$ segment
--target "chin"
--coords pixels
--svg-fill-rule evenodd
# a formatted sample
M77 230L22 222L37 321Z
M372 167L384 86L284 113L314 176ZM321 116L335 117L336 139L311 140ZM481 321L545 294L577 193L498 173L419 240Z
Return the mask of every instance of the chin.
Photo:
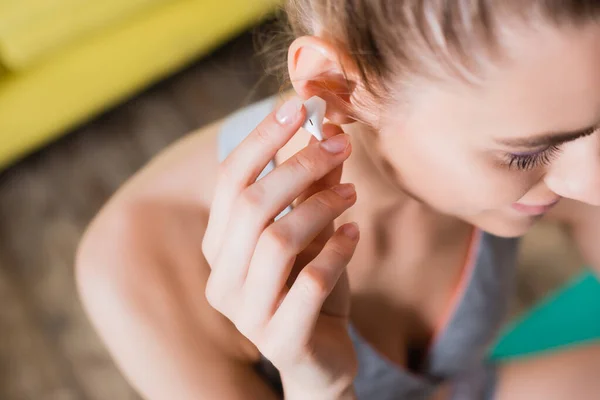
M469 222L486 232L499 237L510 238L517 238L526 234L541 217L522 217L516 218L497 215L491 215L483 217L469 219Z

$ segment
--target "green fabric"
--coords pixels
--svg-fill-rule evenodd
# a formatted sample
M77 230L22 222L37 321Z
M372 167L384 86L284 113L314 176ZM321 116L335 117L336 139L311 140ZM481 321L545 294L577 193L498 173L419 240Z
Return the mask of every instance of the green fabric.
M500 361L542 353L592 342L600 341L600 282L594 273L588 271L578 277L558 292L510 325L492 350L491 356L493 360Z

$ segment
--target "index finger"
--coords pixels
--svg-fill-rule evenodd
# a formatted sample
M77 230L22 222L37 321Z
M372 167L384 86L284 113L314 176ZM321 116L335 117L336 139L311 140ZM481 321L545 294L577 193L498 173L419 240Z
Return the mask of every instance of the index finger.
M232 152L223 162L221 166L228 179L227 185L236 187L241 191L255 181L266 166L275 156L279 150L283 147L300 128L306 116L306 111L300 98L294 97L287 101L275 112L270 113Z
M270 113L232 152L222 163L220 176L211 207L211 211L203 245L203 249L212 249L211 252L217 251L222 236L228 223L228 217L236 198L244 189L255 181L267 165L299 129L305 119L306 111L300 98L294 97L287 101L275 112Z

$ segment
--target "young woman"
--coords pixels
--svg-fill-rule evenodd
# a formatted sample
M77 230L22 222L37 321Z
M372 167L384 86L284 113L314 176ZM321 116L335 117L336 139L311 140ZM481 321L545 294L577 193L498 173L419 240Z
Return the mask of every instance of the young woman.
M458 399L597 399L600 392L600 346L591 344L538 358L500 366L487 365L483 357L504 319L514 269L517 241L539 218L552 218L568 225L590 263L599 268L600 181L600 3L595 0L444 1L432 0L293 0L286 5L295 38L288 51L287 68L294 92L255 104L172 145L132 178L106 205L87 230L77 254L78 280L84 304L113 356L133 385L148 399L272 399L282 391L287 399L423 399L431 397ZM318 143L299 130L306 113L301 101L318 94L328 102L326 141Z

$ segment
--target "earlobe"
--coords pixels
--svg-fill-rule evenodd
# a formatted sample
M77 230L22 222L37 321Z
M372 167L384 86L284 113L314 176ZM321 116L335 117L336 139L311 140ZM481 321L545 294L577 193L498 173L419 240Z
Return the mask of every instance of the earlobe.
M328 42L316 36L304 36L295 40L290 47L288 53L288 68L291 81L296 92L305 100L315 96L323 98L327 103L327 119L336 124L345 124L353 122L351 98L356 87L354 70L348 58Z

